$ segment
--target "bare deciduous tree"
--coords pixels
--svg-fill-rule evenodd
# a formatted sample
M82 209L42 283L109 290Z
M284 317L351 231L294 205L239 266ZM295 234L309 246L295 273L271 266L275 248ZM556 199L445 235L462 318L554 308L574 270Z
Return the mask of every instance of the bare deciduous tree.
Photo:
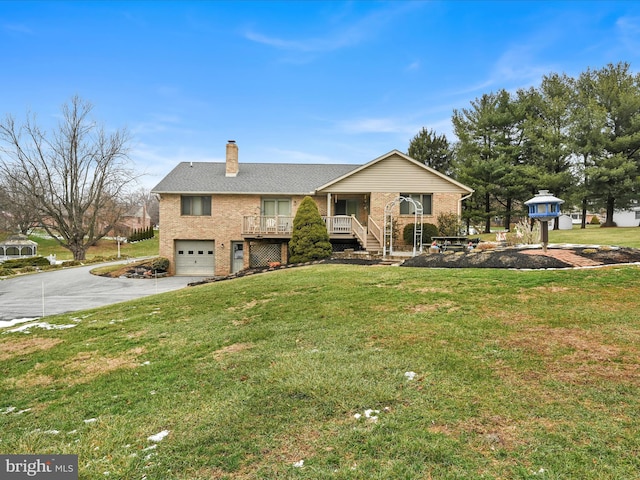
M28 235L33 228L38 225L38 211L32 199L25 193L21 187L21 182L16 180L21 177L19 172L16 172L12 175L3 175L0 181L0 211L4 212L4 225L0 227L12 232L18 232L24 235Z
M121 199L126 196L128 187L136 180L129 166L128 149L129 135L126 130L117 130L109 134L89 117L94 106L76 96L62 107L62 118L57 128L50 133L39 128L34 115L28 115L24 124L18 125L10 114L0 125L0 169L2 174L18 185L22 194L33 201L38 213L39 221L47 232L73 253L74 259L84 260L87 249L108 233L118 221L125 207Z

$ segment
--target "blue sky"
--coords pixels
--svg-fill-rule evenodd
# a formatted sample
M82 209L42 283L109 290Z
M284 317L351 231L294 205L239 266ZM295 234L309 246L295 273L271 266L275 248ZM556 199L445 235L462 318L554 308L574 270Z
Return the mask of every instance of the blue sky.
M538 85L543 75L555 72L576 76L589 67L595 69L621 61L628 61L636 73L640 65L640 3L636 1L464 1L308 1L112 2L0 1L1 94L0 114L10 113L21 120L27 110L34 112L44 126L55 126L61 105L77 94L95 105L94 118L109 128L127 128L133 134L131 157L138 171L147 173L141 184L150 189L180 161L223 161L227 139L237 140L241 162L332 163L365 163L393 149L406 151L411 138L424 126L454 139L450 119L454 109L465 108L478 96L503 88L509 90Z

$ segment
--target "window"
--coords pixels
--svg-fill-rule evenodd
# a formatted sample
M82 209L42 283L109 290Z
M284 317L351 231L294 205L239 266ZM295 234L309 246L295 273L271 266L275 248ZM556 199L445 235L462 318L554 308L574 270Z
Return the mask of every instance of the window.
M640 210L636 210L638 211L635 211L635 219L638 220L640 219Z
M181 196L181 215L200 216L211 216L211 196Z
M358 208L357 200L353 199L347 199L343 200L337 200L335 208L335 215L347 215L352 216L350 215L357 216L357 206Z
M291 216L291 203L289 199L263 199L263 216Z
M428 215L432 214L432 194L412 194L402 193L401 196L410 198L417 202L420 202L423 208L423 214ZM411 202L403 201L400 205L400 215L411 215L415 214L414 206Z

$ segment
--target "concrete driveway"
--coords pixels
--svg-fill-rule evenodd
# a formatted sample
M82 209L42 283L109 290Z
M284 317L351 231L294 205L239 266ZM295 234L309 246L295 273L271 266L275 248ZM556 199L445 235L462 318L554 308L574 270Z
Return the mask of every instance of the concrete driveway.
M94 308L179 289L186 287L188 283L200 280L204 277L169 277L154 279L109 278L92 275L90 271L99 265L79 267L20 276L0 281L0 329L11 321L26 318L34 318Z

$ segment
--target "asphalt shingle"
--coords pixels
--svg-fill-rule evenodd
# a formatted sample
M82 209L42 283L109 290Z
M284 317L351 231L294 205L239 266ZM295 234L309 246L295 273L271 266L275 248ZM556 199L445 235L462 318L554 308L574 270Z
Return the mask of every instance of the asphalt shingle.
M360 167L360 165L346 164L295 164L273 163L240 163L237 177L225 177L225 163L203 162L181 162L151 191L155 193L208 193L212 194L229 193L290 194L311 194L319 187Z

